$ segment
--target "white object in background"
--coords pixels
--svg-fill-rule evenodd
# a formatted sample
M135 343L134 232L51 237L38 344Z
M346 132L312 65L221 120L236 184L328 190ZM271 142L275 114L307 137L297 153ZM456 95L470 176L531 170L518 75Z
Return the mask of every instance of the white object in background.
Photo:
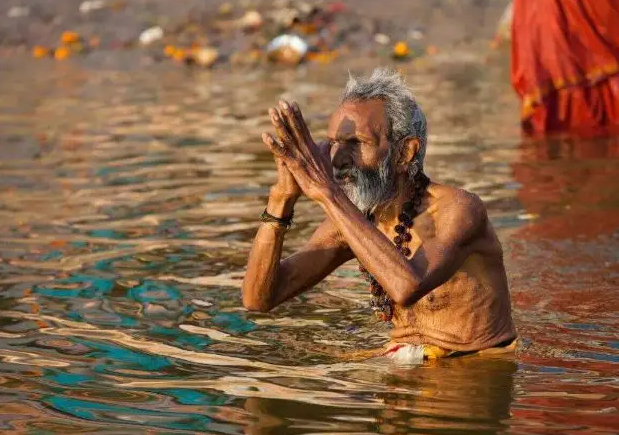
M253 11L247 11L240 19L240 26L243 28L256 28L261 27L264 21L260 13L252 10Z
M204 67L208 67L213 65L217 60L219 56L219 53L217 49L210 47L206 47L204 48L200 48L194 51L192 55L193 60L196 64Z
M102 9L106 6L106 2L103 0L87 0L83 2L79 5L79 10L82 14L86 14L92 11Z
M383 45L386 45L390 43L390 38L388 35L380 33L378 33L374 35L374 39L376 43Z
M31 10L27 7L23 6L15 6L10 8L7 12L7 16L10 18L14 18L25 17L29 15L30 11Z
M140 34L139 39L140 43L144 45L148 45L164 37L164 30L159 26L155 26L145 30Z
M287 34L283 34L273 39L267 46L267 56L272 60L292 64L298 63L306 54L308 50L308 44L301 38L299 36Z

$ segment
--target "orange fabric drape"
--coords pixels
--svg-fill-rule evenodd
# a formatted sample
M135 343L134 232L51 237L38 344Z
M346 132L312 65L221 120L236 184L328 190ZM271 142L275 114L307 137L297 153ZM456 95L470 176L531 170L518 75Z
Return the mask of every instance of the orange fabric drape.
M567 131L587 131L619 127L619 0L515 0L512 30L512 83L522 102L522 119L525 132L532 134Z

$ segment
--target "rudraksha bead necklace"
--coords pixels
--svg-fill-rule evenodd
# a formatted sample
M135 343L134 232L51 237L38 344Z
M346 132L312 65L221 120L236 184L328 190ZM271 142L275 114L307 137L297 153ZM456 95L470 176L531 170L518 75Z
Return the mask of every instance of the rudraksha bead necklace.
M412 239L410 231L413 225L413 219L418 215L422 200L425 192L430 183L429 179L423 172L419 171L414 180L413 194L411 199L404 204L402 212L398 217L399 222L395 227L396 236L394 237L393 241L397 249L406 257L411 256L411 250L409 244ZM392 319L394 311L394 302L382 287L366 269L360 264L359 269L369 283L371 291L370 307L377 313L381 320L388 321ZM368 220L374 221L374 216L370 213Z

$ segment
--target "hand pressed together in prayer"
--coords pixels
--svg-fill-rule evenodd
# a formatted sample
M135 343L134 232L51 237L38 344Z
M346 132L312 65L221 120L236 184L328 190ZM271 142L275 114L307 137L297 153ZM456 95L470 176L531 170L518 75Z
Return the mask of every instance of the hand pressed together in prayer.
M330 142L326 141L316 144L313 139L305 122L298 104L280 101L278 108L270 108L269 113L277 138L268 133L263 133L262 138L264 142L269 148L278 163L278 170L279 182L284 190L290 190L291 180L286 181L287 174L283 174L279 168L282 163L293 177L299 187L308 198L319 201L327 196L337 186L334 180L333 171L330 155Z

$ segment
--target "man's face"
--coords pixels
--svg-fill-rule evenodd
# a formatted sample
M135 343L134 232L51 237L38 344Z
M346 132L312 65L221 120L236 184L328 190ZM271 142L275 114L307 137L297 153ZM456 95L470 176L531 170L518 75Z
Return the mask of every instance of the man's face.
M349 102L340 105L331 117L328 129L328 139L332 142L331 155L335 178L349 198L363 213L371 212L375 207L390 199L394 195L395 181L395 173L391 150L387 138L388 126L384 111L384 103L378 99L369 101Z

